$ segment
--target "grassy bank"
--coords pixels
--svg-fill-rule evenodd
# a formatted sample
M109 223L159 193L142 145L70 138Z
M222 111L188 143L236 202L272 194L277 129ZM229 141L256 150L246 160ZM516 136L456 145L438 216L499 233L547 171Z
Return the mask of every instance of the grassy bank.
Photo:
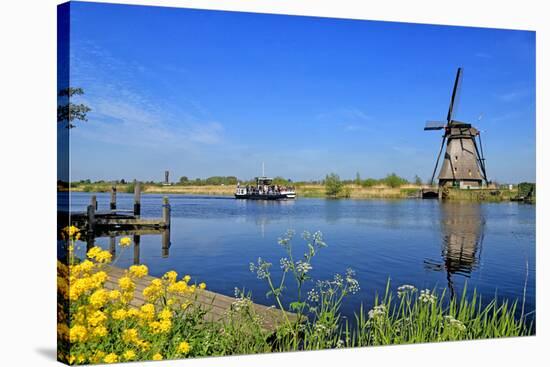
M366 199L403 199L415 196L422 187L421 185L408 184L398 187L391 187L384 185L377 185L369 187L353 184L345 184L337 198ZM142 184L142 192L153 194L211 195L220 196L232 196L235 190L235 186L225 185L174 185L166 186L155 184ZM447 200L495 202L508 201L517 195L517 190L498 190L490 189L472 190L447 189ZM320 184L296 184L297 197L318 198L327 198L326 187ZM95 183L73 186L71 190L77 192L110 192L112 186L106 183L100 184ZM116 185L118 192L124 192L133 193L134 188L133 184Z
M409 184L398 187L391 187L383 185L378 185L370 187L366 187L354 184L343 185L343 187L337 198L368 199L382 198L393 199L401 199L409 197L415 194L420 190L421 186ZM323 198L327 197L325 185L316 184L296 184L297 195L301 197Z
M410 185L394 188L382 185L370 187L365 187L353 184L344 185L342 192L338 197L345 198L363 199L376 198L406 198L418 192L421 186ZM154 184L142 184L142 193L163 194L213 195L226 196L232 196L235 190L235 186L223 185L174 185L166 186ZM298 197L323 198L327 197L325 185L317 184L297 184L296 189ZM71 188L73 192L110 192L111 184L96 184L78 185ZM122 185L117 185L118 192L124 192L133 193L134 188L133 184L124 184Z
M193 301L206 285L193 283L188 275L180 278L174 271L167 272L161 279L156 279L139 293L148 303L138 308L131 305L138 293L134 282L148 273L146 265L132 265L114 290L106 287L107 276L103 267L113 259L111 253L96 246L89 251L86 259L79 260L74 258L74 239L79 235L77 230L68 230L69 265L58 263L58 325L59 359L70 364L105 363L274 352L413 343L478 339L530 335L531 331L522 317L516 318L516 303L500 302L496 299L483 307L480 296L474 293L471 297L449 298L445 291L420 290L411 285L400 286L395 293L390 290L389 284L370 310L358 309L353 323L343 319L339 310L348 295L356 293L360 287L351 269L328 280L316 281L310 277L314 257L325 245L320 232L303 234L308 250L303 257L294 257L292 247L293 233L289 232L279 240L279 244L287 255L272 270L272 264L260 258L249 267L258 278L266 283L267 295L278 307L297 314L296 321L284 320L274 332L262 329L261 315L256 314L249 295L237 292L233 304L222 321L208 321L208 308L198 307ZM295 282L298 288L297 298L286 309L282 301L288 281ZM130 238L122 238L118 255L131 244Z
M457 189L449 189L445 191L445 197L447 200L464 201L494 202L510 201L512 198L516 197L518 193L517 189L509 190L476 189L465 190Z

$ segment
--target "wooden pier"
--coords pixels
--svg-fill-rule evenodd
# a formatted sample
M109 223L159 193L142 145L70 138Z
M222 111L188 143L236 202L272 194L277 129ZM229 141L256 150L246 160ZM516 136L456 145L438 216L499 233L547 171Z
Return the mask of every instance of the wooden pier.
M162 211L162 218L141 218L141 186L139 182L134 182L134 200L133 209L121 209L117 208L116 195L116 186L112 186L110 199L109 210L102 212L98 211L98 204L96 195L92 195L88 206L86 212L72 212L68 213L71 224L89 233L93 233L99 231L107 231L112 229L123 230L144 230L149 229L153 230L166 229L170 228L171 209L167 195L163 198Z
M195 302L204 308L207 312L206 319L210 321L218 321L223 322L226 318L228 313L235 301L235 298L230 297L207 290L196 289L196 294L197 298ZM268 331L274 331L276 327L285 321L284 312L276 308L253 303L252 306L255 313L261 317L263 328ZM142 278L135 280L136 286L134 298L130 303L131 306L136 307L143 305L146 301L142 293L145 288L156 278L151 276L146 276ZM108 266L107 271L108 275L108 279L105 285L106 289L118 289L118 280L125 275L125 270L115 266ZM293 313L286 312L287 316L291 321L295 321L297 316Z

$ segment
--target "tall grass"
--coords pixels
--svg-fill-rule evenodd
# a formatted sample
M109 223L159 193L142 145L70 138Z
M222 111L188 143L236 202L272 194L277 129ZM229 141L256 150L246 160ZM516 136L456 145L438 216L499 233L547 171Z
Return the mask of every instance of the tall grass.
M312 234L305 232L303 236L308 251L297 261L292 249L293 231L289 232L278 241L287 254L280 262L282 274L277 278L271 269L272 264L261 258L251 265L251 270L268 285L267 296L273 297L280 309L295 312L298 316L294 319L286 318L273 337L276 342L272 347L278 351L299 350L431 342L531 335L532 331L523 314L517 318L517 302L499 301L496 297L486 304L474 289L472 296L468 296L466 285L460 297L447 295L446 289L440 292L435 289L418 289L412 285L401 285L392 293L389 280L382 298L376 295L373 307L366 312L362 305L355 315L355 322L344 321L340 309L347 296L359 291L359 283L354 277L354 272L349 268L344 275L336 274L333 279L313 281L310 277L313 259L325 245L320 232ZM296 282L297 290L296 301L289 303L288 310L284 309L282 298L288 280ZM304 297L304 289L313 286Z

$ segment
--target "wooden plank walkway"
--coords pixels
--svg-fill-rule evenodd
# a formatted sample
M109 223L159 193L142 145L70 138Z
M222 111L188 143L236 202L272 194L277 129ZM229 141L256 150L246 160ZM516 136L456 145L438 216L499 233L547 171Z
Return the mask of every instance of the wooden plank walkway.
M230 297L207 290L196 289L197 300L196 301L208 311L206 317L210 321L223 321L227 316L227 311L231 310L232 305L235 301L235 298ZM272 331L284 321L284 312L276 308L253 303L254 312L261 316L263 326L265 330ZM148 286L155 277L150 276L146 276L135 281L136 287L134 299L130 304L131 306L138 307L146 303L142 293L144 288ZM106 289L118 289L118 280L125 275L125 270L121 268L113 266L108 266L107 271L109 277L105 285ZM288 318L292 321L296 320L296 314L286 312Z

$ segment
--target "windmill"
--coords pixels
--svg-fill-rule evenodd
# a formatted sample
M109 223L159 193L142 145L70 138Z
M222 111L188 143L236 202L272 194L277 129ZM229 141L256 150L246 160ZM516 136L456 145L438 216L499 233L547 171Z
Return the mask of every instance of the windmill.
M443 162L438 176L439 186L453 186L463 188L478 188L487 183L487 179L483 149L481 142L480 131L474 127L470 123L454 120L453 116L462 78L462 68L458 68L452 94L446 122L428 121L423 130L444 130L441 145L431 179L431 183L433 184L443 148L446 144L446 149Z

